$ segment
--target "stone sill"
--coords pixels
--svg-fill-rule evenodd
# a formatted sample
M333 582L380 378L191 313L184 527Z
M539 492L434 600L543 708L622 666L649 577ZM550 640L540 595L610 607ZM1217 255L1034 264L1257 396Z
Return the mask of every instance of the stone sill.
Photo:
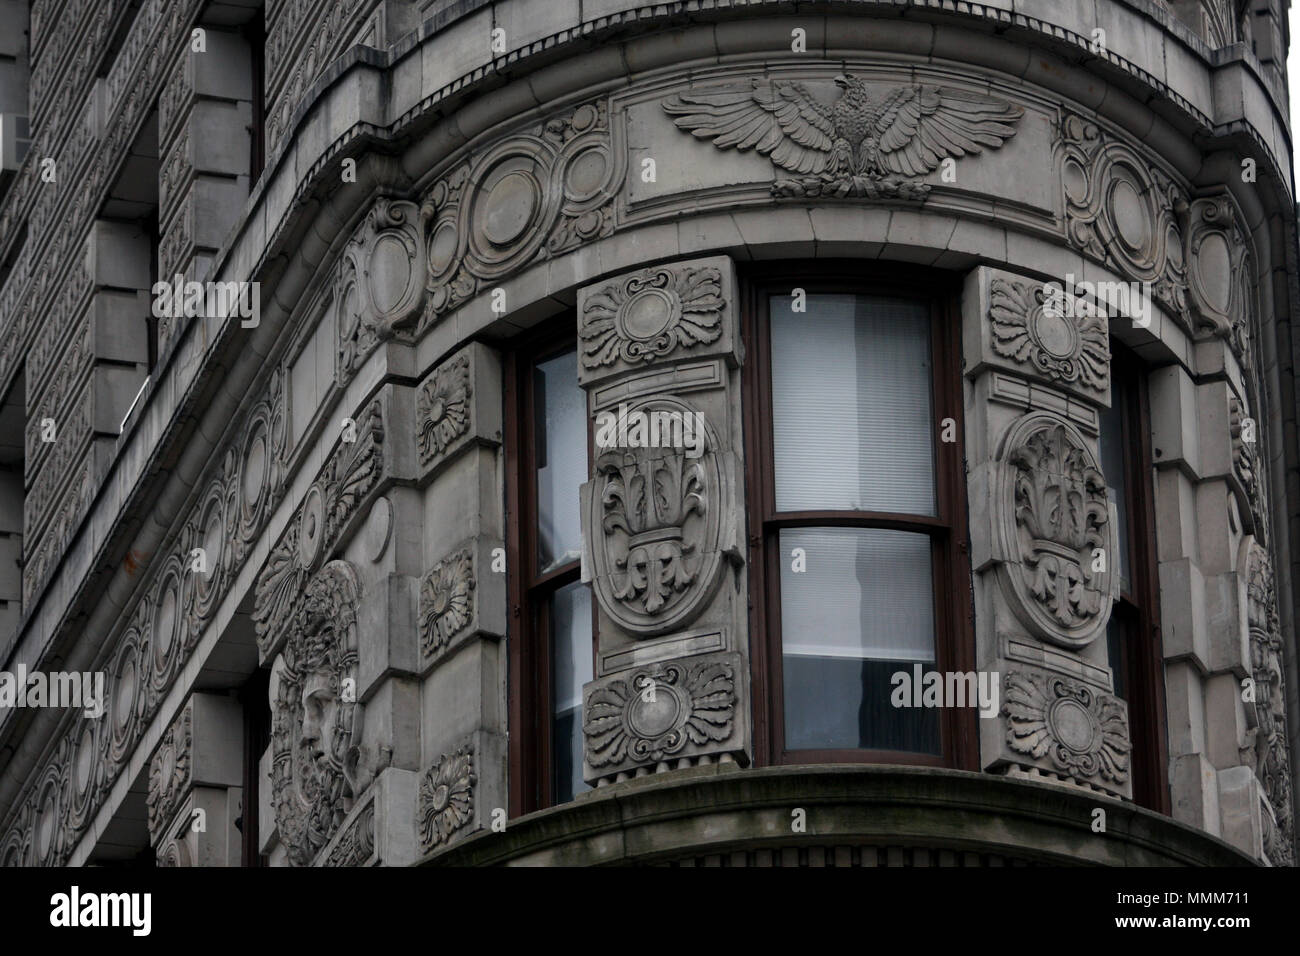
M667 772L589 791L568 804L512 820L504 833L482 832L422 859L422 865L451 866L514 865L635 865L672 863L748 850L856 846L921 847L999 857L1023 863L1057 865L1167 866L1171 865L1250 866L1258 863L1218 838L1132 804L1050 785L948 769L841 764L773 767L750 770L716 766ZM806 833L791 833L792 810L806 810ZM1106 833L1092 832L1093 810L1106 810Z

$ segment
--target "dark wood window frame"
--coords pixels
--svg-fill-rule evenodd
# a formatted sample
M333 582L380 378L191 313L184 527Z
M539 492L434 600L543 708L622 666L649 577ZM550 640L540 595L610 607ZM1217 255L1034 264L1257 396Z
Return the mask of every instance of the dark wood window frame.
M571 313L519 339L505 358L505 479L507 547L509 714L509 816L514 817L553 805L552 649L548 614L551 598L559 589L580 579L580 562L576 560L541 574L538 569L534 367L539 363L577 347L575 320ZM595 622L593 618L593 664L595 660ZM591 453L591 435L588 427L588 458Z
M747 356L743 371L751 630L750 637L756 765L845 762L926 765L978 770L976 708L945 708L940 715L940 755L875 750L785 750L781 643L779 530L800 527L847 527L889 529L926 534L930 536L935 600L936 670L969 672L975 670L973 615L965 485L962 381L960 363L960 277L932 270L854 261L823 263L767 263L741 270L740 296ZM931 301L932 402L937 517L871 512L831 511L775 512L768 295L790 295L794 287L813 293L894 295ZM942 442L942 421L950 417L956 422L956 442Z
M1131 391L1122 416L1125 478L1128 500L1127 517L1129 586L1112 610L1125 628L1124 681L1129 713L1133 799L1137 804L1167 815L1171 810L1166 768L1167 754L1163 645L1160 622L1154 506L1154 476L1150 438L1151 433L1147 367L1112 338L1111 381L1124 381Z

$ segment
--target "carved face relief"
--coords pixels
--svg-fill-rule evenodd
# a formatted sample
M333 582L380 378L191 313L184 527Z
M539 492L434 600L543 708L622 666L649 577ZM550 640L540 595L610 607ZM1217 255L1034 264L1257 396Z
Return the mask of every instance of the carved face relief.
M358 596L355 574L345 562L337 561L326 565L312 581L296 617L277 672L278 680L274 696L273 772L277 822L291 861L296 865L309 865L342 821L358 783L352 770L360 723L355 691L358 658L355 610Z
M999 569L1013 610L1022 623L1038 637L1068 647L1082 647L1103 633L1110 614L1113 583L1114 547L1104 478L1082 436L1073 426L1045 412L1023 416L1008 432L999 455Z
M626 445L611 448L597 459L587 526L594 535L594 589L603 609L628 631L647 637L685 626L711 597L720 575L719 521L727 506L721 497L728 491L719 467L716 437L706 423L703 453L693 458L689 449L649 444L654 434L662 439L672 428L660 427L664 422L703 421L700 414L676 399L656 399L626 406L628 418L635 421ZM639 412L645 414L644 442L631 440Z

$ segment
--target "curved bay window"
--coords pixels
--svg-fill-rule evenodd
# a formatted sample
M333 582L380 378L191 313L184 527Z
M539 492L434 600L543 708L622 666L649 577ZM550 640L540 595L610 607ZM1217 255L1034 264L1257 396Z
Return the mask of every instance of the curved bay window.
M971 672L970 592L961 465L961 398L953 296L916 284L827 276L813 281L806 272L748 287L746 373L756 754L759 763L856 760L974 767L974 709L899 705L898 689L928 672Z
M588 436L585 394L578 385L576 346L571 329L566 336L538 339L510 355L507 371L507 483L510 597L510 696L511 814L516 815L567 801L586 788L582 778L582 688L593 677L594 653L590 588L580 582L581 533L579 515L579 488L588 476Z
M1164 711L1164 673L1158 610L1158 584L1155 577L1153 485L1145 368L1125 347L1111 339L1111 408L1101 412L1100 453L1109 498L1116 506L1119 543L1114 567L1121 581L1121 597L1114 605L1107 630L1107 649L1116 695L1127 702L1129 715L1133 796L1136 803L1167 814L1171 811L1164 770L1167 757Z

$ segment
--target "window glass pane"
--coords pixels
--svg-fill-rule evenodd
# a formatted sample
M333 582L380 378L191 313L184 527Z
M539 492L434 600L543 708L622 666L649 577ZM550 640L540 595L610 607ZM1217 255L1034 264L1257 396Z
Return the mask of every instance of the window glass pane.
M1107 635L1108 662L1113 674L1115 696L1126 700L1127 669L1126 650L1126 629L1117 606L1108 623Z
M873 296L815 294L806 297L806 312L794 312L790 295L770 296L774 454L777 510L863 510L935 515L933 463L929 305L923 301Z
M541 573L578 559L580 554L579 487L587 478L587 443L585 395L578 385L576 349L537 364L534 374L535 431L538 511L538 566Z
M937 708L895 707L891 704L892 674L901 671L912 673L912 663L935 664L934 603L930 539L924 535L881 529L793 529L780 531L782 628L786 749L874 749L940 753ZM804 570L795 570L795 549L801 547Z
M1106 481L1108 499L1115 503L1118 528L1119 554L1114 557L1114 566L1124 592L1131 592L1128 570L1130 566L1128 516L1130 495L1125 464L1124 421L1130 395L1128 385L1117 375L1112 377L1112 407L1102 411L1100 418L1100 453L1102 470Z
M551 598L549 616L552 649L553 751L552 777L555 803L566 802L588 788L582 778L583 735L582 730L582 686L593 679L591 616L591 591L586 585L575 582L557 590Z

